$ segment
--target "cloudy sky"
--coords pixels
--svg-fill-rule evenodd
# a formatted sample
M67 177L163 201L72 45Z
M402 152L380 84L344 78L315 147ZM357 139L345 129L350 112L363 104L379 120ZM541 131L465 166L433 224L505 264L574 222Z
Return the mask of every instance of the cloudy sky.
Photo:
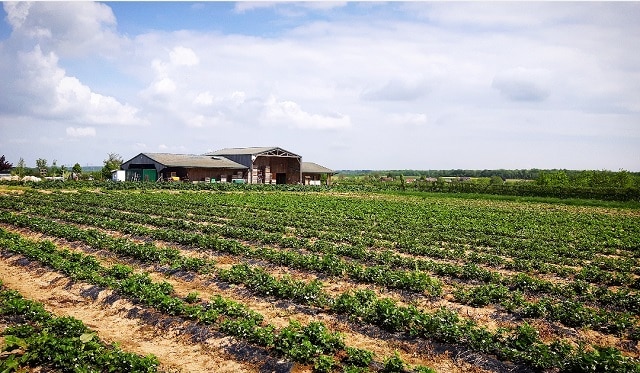
M101 165L108 153L118 153L126 160L141 152L201 153L227 147L278 146L333 169L451 169L544 168L640 170L640 2L348 2L344 3L242 2L106 2L4 2L0 29L0 153L15 165L21 157L32 167L38 157L66 165Z

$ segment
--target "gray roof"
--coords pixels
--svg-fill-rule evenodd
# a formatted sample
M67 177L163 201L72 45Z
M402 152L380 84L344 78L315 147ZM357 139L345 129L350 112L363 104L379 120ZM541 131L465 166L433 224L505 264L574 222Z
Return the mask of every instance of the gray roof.
M215 168L238 169L247 169L247 167L223 157L207 156L203 155L181 154L159 153L141 153L145 156L167 167L203 168Z
M301 157L298 155L278 147L245 147L243 148L226 148L215 151L210 153L206 153L206 155L218 155L222 156L227 155L259 155L270 152L277 151L290 154L293 156Z
M329 174L333 174L337 173L335 171L325 167L312 162L302 162L301 167L302 174L303 173L312 173L325 174L325 173Z

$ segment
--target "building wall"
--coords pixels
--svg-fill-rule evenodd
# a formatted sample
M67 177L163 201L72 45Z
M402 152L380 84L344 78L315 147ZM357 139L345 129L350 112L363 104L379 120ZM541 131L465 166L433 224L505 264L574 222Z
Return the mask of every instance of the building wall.
M190 181L205 181L213 179L218 182L222 180L231 182L231 180L237 178L246 179L246 174L245 170L239 169L221 169L199 168L181 168L178 167L174 168L167 168L162 171L163 180L166 180L171 177L173 173L182 180L188 179Z
M251 168L252 160L252 155L248 154L236 154L234 155L216 155L216 157L223 157L235 162L243 165L249 168Z
M314 185L316 184L311 182L313 181L314 182L318 182L322 180L322 175L324 175L325 174L313 173L302 173L304 182L302 182L306 185ZM331 185L331 179L332 175L330 174L326 174L326 185Z
M300 162L299 158L270 156L258 156L253 163L253 167L251 171L251 178L250 182L255 184L260 183L277 183L277 174L286 174L286 184L296 184L300 182Z
M139 155L128 161L123 163L121 166L121 170L138 169L150 169L154 168L158 172L165 167L158 163L142 154Z

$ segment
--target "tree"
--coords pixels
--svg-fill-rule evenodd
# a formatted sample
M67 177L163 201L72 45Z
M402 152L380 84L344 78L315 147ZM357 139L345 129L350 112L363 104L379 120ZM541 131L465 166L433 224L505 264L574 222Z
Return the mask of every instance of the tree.
M47 160L42 158L40 158L36 160L36 166L41 176L46 176L47 170L48 172L47 164Z
M47 160L45 159L40 158L36 160L36 166L38 169L47 168Z
M54 159L52 163L52 165L50 169L51 176L57 176L60 171L59 167L57 165L57 160Z
M18 163L14 171L15 171L15 174L21 178L25 176L26 163L25 162L23 158L20 158Z
M495 175L490 178L490 184L493 185L500 185L504 184L504 181L502 177L497 175Z
M82 173L82 169L79 163L76 163L72 168L72 172L73 172L79 175L80 174Z
M120 155L115 153L109 153L108 158L104 160L104 165L101 172L104 179L111 179L111 172L114 170L118 170L123 162L123 161Z
M3 154L0 158L0 172L10 170L13 166L13 165L5 160L5 156Z

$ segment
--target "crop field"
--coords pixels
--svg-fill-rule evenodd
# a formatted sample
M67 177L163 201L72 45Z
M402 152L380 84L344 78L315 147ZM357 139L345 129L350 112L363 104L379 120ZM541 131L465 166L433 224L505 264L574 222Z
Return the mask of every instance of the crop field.
M294 372L640 372L640 210L636 208L479 198L462 198L433 194L397 194L324 191L245 190L241 187L227 191L132 190L46 190L0 187L0 371L35 371Z

